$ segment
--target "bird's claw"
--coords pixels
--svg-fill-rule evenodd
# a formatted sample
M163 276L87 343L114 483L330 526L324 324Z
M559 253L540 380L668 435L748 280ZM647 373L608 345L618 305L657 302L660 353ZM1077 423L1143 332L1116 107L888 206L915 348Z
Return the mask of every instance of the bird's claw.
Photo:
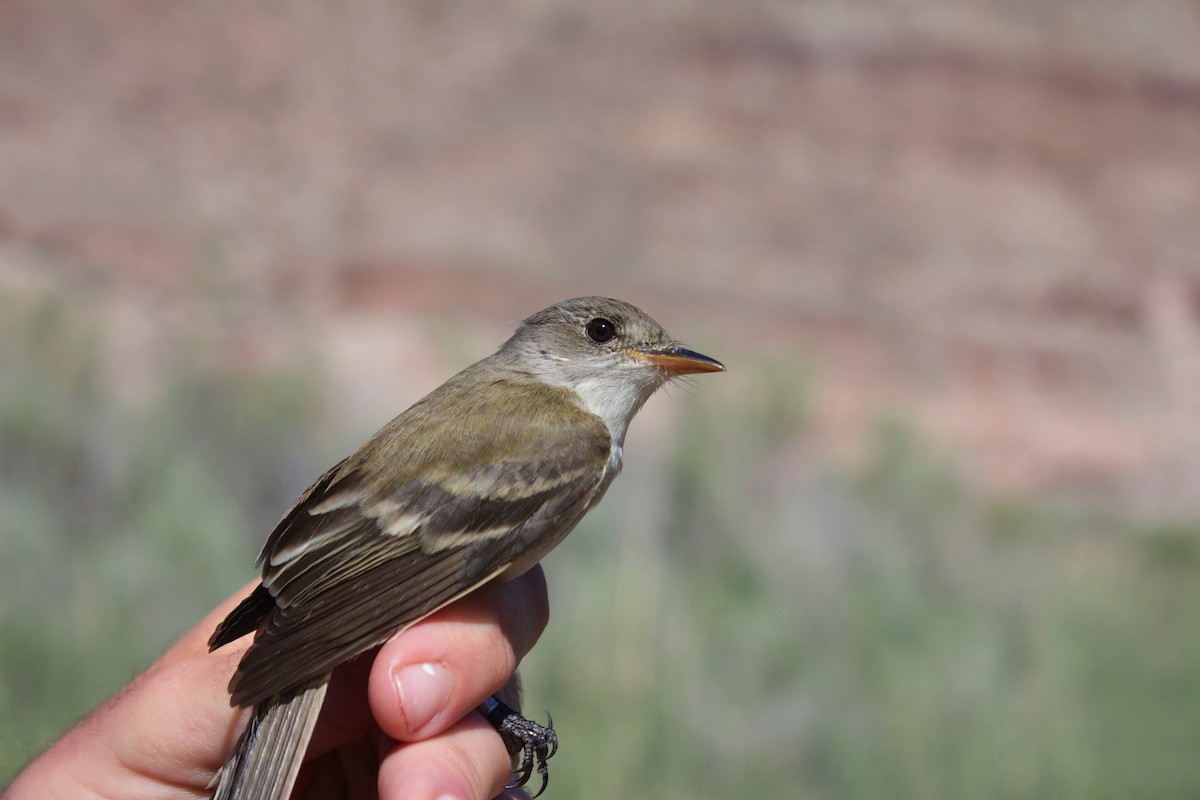
M520 788L530 780L535 769L541 778L541 785L534 798L541 796L548 784L548 770L547 761L557 752L558 740L554 731L552 718L547 710L547 724L543 726L523 717L514 709L491 697L481 710L488 721L500 734L510 755L520 755L520 761L512 772L517 777L505 788Z

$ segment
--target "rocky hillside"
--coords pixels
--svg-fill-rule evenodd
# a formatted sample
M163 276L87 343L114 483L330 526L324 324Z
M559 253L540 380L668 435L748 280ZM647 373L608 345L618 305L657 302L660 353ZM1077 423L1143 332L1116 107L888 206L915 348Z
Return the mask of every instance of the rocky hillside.
M493 342L503 323L562 296L603 291L633 300L735 363L764 348L782 366L804 358L815 372L814 440L832 452L854 454L871 418L904 414L958 451L974 476L1000 489L1064 489L1118 497L1156 514L1200 507L1200 12L1187 0L1056 2L807 2L417 3L349 2L172 4L140 0L9 0L0 11L0 291L11 301L52 295L101 315L113 370L126 392L147 386L181 341L209 340L217 357L247 364L313 351L337 381L354 365L380 359L439 375L428 354L438 318L479 314L481 341ZM392 409L397 388L384 379L355 403Z

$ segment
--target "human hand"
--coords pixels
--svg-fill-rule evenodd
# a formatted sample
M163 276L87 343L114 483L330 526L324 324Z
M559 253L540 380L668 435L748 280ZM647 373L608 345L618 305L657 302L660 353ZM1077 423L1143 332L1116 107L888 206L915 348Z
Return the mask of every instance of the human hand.
M547 622L548 606L544 575L537 566L516 580L483 588L414 625L377 650L336 669L293 798L379 798L484 800L500 793L511 776L511 760L496 732L472 709L506 684L515 693L512 677L517 663L534 644ZM230 707L227 685L251 636L210 653L205 643L216 626L255 584L250 584L216 608L140 676L67 733L20 773L5 795L5 800L32 798L208 798L210 783L232 748L249 711Z

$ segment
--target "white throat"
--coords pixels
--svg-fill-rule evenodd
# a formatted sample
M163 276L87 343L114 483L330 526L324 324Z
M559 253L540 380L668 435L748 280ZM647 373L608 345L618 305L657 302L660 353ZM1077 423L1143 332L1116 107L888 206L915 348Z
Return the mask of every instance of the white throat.
M622 447L629 423L653 391L653 387L646 387L616 370L590 376L572 383L569 387L577 393L584 407L605 421L613 440L613 447L618 450Z
M614 455L618 460L629 423L646 401L663 382L660 373L634 364L610 363L606 369L570 369L568 360L556 358L542 368L534 370L538 377L551 385L564 387L574 392L584 408L602 419L608 428L613 443Z

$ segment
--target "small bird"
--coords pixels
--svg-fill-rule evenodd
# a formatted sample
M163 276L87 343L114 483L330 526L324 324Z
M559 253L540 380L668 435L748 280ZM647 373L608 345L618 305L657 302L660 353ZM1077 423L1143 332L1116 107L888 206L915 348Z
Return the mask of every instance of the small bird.
M254 708L249 723L216 778L214 800L281 800L291 795L333 668L379 645L408 626L487 583L516 578L544 557L602 497L620 469L627 425L651 395L673 377L724 370L722 363L685 348L648 315L628 303L598 296L562 301L527 318L496 353L468 367L399 415L305 490L272 530L256 562L262 569L262 582L218 627L209 641L210 651L252 632L256 635L230 682L231 705ZM551 730L529 722L493 698L479 708L502 734L511 753L522 752L521 784L527 780L535 759L545 787L546 762L557 742Z

